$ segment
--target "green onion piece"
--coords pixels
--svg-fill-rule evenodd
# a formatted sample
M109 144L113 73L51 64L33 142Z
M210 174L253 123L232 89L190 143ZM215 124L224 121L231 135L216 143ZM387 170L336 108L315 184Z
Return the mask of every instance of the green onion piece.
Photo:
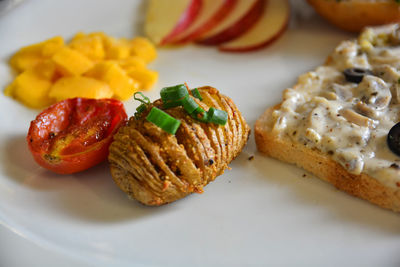
M171 87L167 87L163 88L160 92L161 98L163 102L173 101L177 100L182 99L188 95L188 91L186 86L184 84L180 84L180 85L173 86Z
M194 99L189 96L182 101L182 105L186 112L189 114L193 113L199 106L195 101Z
M175 101L163 102L163 108L166 109L172 108L175 107L180 106L182 105L182 101L178 100L179 101Z
M147 109L148 105L146 104L141 103L143 104L139 105L136 109L136 113L135 111L134 115L137 120L143 112Z
M147 97L143 95L144 94L140 92L136 92L134 95L134 99L141 102L141 103L146 104L150 104L150 99ZM137 97L137 95L140 95L142 98Z
M191 92L193 96L194 97L202 101L203 99L198 89L196 88L195 88L191 90Z
M207 113L208 115L208 121L213 123L221 125L225 125L228 119L228 115L226 111L221 110L211 107Z
M205 110L200 107L198 107L194 112L190 114L191 116L192 117L197 120L203 122L207 123L208 121L208 114Z
M154 124L170 134L175 134L181 123L180 121L171 116L165 112L155 107L153 107L149 113L146 118L146 120Z
M136 108L136 111L139 113L141 113L147 109L147 105L146 104L142 104L140 105Z
M166 109L175 107L180 106L182 106L184 100L190 96L188 95L184 97L184 98L176 100L164 101L163 102L163 108Z

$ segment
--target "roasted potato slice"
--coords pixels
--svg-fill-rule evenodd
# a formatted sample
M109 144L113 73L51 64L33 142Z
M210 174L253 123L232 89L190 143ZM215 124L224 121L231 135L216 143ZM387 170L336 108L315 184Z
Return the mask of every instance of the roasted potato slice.
M112 177L118 186L131 197L147 205L160 205L172 202L194 192L201 193L204 186L224 172L228 165L241 151L248 139L250 128L231 99L220 94L215 88L209 87L197 88L203 97L203 101L193 98L205 111L211 106L228 112L228 121L224 127L211 123L202 123L190 117L182 107L171 108L164 111L181 121L181 125L175 135L171 135L155 125L149 122L145 118L151 107L155 106L162 109L162 101L158 100L151 104L138 120L132 116L126 126L121 128L115 136L109 150L109 159Z

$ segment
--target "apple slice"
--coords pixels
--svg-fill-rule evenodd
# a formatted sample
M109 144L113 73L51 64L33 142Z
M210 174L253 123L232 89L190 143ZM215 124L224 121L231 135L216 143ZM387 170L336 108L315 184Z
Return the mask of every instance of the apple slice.
M181 44L193 41L197 39L213 28L226 18L236 5L239 0L203 0L203 6L201 11L196 20L183 32L172 41L176 44Z
M195 21L202 7L202 0L150 0L148 4L147 15L145 25L145 33L156 45L163 45L168 43L185 30Z
M230 41L249 30L258 20L261 16L264 10L264 6L266 5L266 0L239 0L235 7L224 20L210 31L198 41L199 44L208 45L218 45Z
M265 7L264 13L260 20L248 31L244 34L230 42L222 44L218 49L222 51L239 52L255 50L266 46L272 43L280 37L287 27L290 15L290 7L287 0L268 0L268 3Z

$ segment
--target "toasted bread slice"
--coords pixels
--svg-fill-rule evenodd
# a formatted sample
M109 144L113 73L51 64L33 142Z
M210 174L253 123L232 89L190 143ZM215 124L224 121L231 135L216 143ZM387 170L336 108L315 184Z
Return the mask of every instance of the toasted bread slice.
M315 149L311 149L299 143L291 142L273 134L271 130L271 114L275 107L266 110L264 114L258 119L255 125L255 138L258 150L263 153L269 156L280 160L286 162L294 164L312 173L319 178L329 182L337 188L354 196L367 200L384 208L399 212L400 210L400 191L386 186L367 174L354 175L350 173L341 165L333 160L330 156Z
M400 157L391 152L386 143L386 137L389 129L400 120L400 98L395 95L399 87L400 80L390 80L394 77L400 77L400 71L395 67L399 62L393 61L393 56L382 63L382 53L387 45L391 50L394 46L390 43L370 46L368 52L360 44L363 38L359 40L347 41L340 44L329 57L325 65L318 68L314 71L301 76L295 86L284 91L282 103L268 109L260 116L255 125L255 138L258 150L267 155L285 162L294 164L310 172L333 185L337 188L352 195L369 201L384 208L400 212ZM364 76L363 81L358 84L347 81L342 73L345 68L354 67L361 67L356 64L364 64L372 70L373 75ZM378 96L373 92L374 97L382 96L386 93L391 92L389 103L379 107L379 111L363 108L373 106L371 98L364 98L359 96L366 93L369 89L365 85L371 86L382 83L382 88L375 88ZM342 56L347 52L346 42L358 50L351 55L364 56L365 62L358 59L354 61ZM391 28L377 29L381 37L383 32L391 33L394 28L392 24ZM344 88L344 94L351 93L345 97L334 91L336 87ZM381 73L382 68L390 73ZM380 49L379 53L375 53L373 49Z

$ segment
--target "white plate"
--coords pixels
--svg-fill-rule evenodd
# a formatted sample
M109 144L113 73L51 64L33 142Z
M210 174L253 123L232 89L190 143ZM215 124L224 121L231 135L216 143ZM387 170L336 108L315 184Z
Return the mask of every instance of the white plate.
M0 223L14 233L0 235L0 251L16 251L15 255L6 254L8 258L23 260L23 252L10 240L17 235L46 251L53 251L62 258L85 264L90 263L97 266L168 265L174 266L201 265L228 266L245 264L351 266L360 265L399 266L400 224L398 215L349 196L314 178L300 169L263 156L256 152L253 135L240 156L231 165L232 169L207 186L203 195L194 194L172 204L156 208L148 208L128 199L114 184L106 163L79 174L64 176L53 174L37 166L26 147L25 136L30 122L37 113L2 95L0 99L1 124L0 139L1 152L0 195ZM330 26L321 20L306 6L297 0L289 31L269 48L254 53L232 54L221 53L213 48L189 46L178 49L160 49L158 58L150 67L160 72L160 79L155 89L147 94L154 101L162 87L187 81L190 86L213 85L234 100L251 126L264 109L280 100L282 90L294 84L298 75L319 65L340 40L353 37ZM0 85L2 89L13 78L5 60L20 47L57 35L69 38L78 31L103 31L117 37L131 37L139 33L144 12L142 1L125 0L113 1L86 0L62 1L41 0L25 2L0 19ZM132 115L137 103L126 101L127 111ZM35 261L42 263L47 262L41 253ZM250 155L255 155L254 161L247 161Z

